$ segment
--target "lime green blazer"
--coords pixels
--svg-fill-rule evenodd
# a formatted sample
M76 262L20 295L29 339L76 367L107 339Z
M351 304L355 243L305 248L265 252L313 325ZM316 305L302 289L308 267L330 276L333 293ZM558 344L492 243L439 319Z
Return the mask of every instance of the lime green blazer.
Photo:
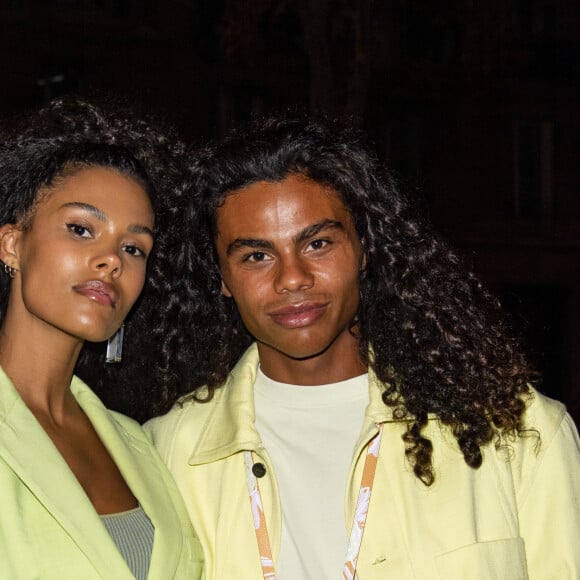
M82 488L49 438L22 400L5 373L0 368L0 578L16 580L42 579L51 580L133 579L131 573ZM148 578L161 580L176 579L196 580L202 577L202 558L200 546L173 480L139 425L131 419L107 410L93 392L80 379L73 377L71 390L113 458L130 488L151 520L155 529L154 542Z

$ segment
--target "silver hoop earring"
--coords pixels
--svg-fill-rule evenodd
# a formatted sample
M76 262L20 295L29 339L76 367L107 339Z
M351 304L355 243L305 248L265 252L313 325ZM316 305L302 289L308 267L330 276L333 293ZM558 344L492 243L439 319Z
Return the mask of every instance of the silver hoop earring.
M3 264L5 273L10 277L8 278L14 279L15 275L15 270L14 268L9 266L5 263Z
M123 323L116 333L108 339L107 344L106 354L105 361L108 364L114 364L122 362L122 355L124 332L124 325Z

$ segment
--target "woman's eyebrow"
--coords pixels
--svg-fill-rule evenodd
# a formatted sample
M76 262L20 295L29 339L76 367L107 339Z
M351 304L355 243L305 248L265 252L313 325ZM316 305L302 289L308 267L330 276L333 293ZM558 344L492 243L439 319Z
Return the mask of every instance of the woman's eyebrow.
M69 202L62 205L61 208L71 207L78 208L88 212L100 221L105 222L110 218L101 210L93 205L82 202ZM130 232L138 234L144 233L149 235L154 239L154 232L147 226L139 224L133 224L128 227Z
M101 221L105 222L108 220L108 216L101 210L93 205L82 202L67 202L60 207L64 208L71 207L81 209L90 213L95 217Z

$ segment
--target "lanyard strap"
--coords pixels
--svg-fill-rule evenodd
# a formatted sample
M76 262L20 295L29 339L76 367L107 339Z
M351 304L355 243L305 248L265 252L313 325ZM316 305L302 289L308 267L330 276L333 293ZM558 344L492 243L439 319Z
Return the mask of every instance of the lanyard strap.
M378 425L378 434L369 442L353 521L345 563L342 574L343 580L353 580L354 578L370 501L382 435L382 425ZM276 578L268 532L264 515L262 500L257 479L252 470L253 466L253 460L251 451L245 451L244 456L247 482L253 520L264 580L275 580Z
M370 502L382 436L382 424L378 424L378 433L368 444L366 457L354 516L346 559L342 575L343 580L354 580L358 558L362 542L363 534Z
M256 534L258 548L264 580L275 580L276 578L268 532L264 515L262 500L257 479L252 470L253 464L252 453L245 450L244 454L246 477L254 526Z

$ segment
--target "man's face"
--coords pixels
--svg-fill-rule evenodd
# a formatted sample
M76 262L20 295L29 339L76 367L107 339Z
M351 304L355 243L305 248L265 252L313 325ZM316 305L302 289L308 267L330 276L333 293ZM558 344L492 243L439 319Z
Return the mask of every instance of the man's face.
M301 360L315 357L336 349L356 349L356 342L349 331L359 306L359 275L363 262L361 246L349 212L336 192L300 176L292 175L279 182L259 182L229 194L217 213L217 247L222 277L222 293L234 299L246 328L258 343L262 362L266 356L273 360L292 359Z

